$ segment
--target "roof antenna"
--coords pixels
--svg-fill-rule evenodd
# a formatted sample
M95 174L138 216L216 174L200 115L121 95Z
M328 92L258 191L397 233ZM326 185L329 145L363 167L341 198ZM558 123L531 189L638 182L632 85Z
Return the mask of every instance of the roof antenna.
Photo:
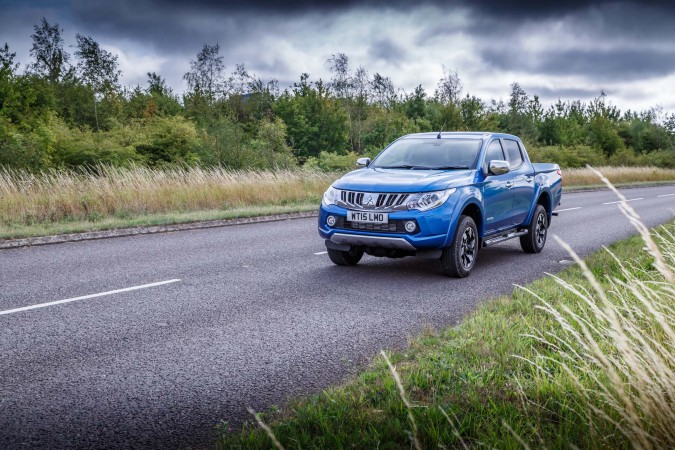
M441 139L441 134L447 123L447 119L446 121L444 121L443 125L437 136L437 139Z

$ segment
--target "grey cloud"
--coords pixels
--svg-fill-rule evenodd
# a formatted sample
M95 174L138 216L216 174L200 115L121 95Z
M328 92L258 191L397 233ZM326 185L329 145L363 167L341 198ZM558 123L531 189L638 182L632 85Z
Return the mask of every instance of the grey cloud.
M570 0L560 1L518 0L506 2L500 0L479 0L475 1L467 1L466 4L482 15L503 18L526 20L564 15L593 7L603 7L607 5L612 5L622 7L626 5L635 5L643 8L647 7L670 11L675 11L675 5L672 1L662 0L619 1L611 0Z
M493 67L499 70L507 70L549 75L578 75L590 77L596 80L617 81L626 81L663 76L675 71L675 49L669 50L640 50L618 48L613 50L558 50L552 49L535 53L529 53L516 50L506 50L487 49L482 52L483 59Z
M397 66L401 64L401 62L407 58L407 51L389 39L378 39L370 45L368 49L368 54L371 59L376 60L382 60Z
M508 3L495 0L421 0L414 2L399 0L339 0L328 3L305 0L243 2L208 0L114 0L48 0L49 8L28 7L24 1L10 0L0 21L0 45L6 41L28 61L31 26L43 16L62 25L71 45L74 33L88 34L103 44L109 44L129 53L164 57L161 73L179 90L182 74L204 43L219 43L229 72L237 62L245 62L250 72L279 79L281 88L297 80L301 72L312 72L312 78L327 77L317 60L328 58L331 53L344 52L351 56L365 46L367 57L360 61L352 60L353 66L374 64L393 71L392 77L407 80L406 90L421 82L419 73L406 73L406 66L431 50L438 53L438 68L444 60L441 49L453 45L453 36L458 35L478 52L453 61L454 69L480 77L484 76L461 66L463 60L474 65L476 55L495 69L527 74L532 83L556 75L574 75L594 86L601 84L611 90L614 83L628 80L637 85L640 81L675 73L675 2L648 1L644 2L611 1L531 2L520 0ZM399 30L390 28L381 34L371 33L382 16L395 17L399 12L401 31L417 31L417 37L403 47L390 39ZM582 47L572 50L553 40L540 52L526 52L522 42L532 37L545 44L553 28L576 38L573 44ZM345 45L334 38L346 31L336 27L357 22L356 17L367 30L360 41ZM540 90L541 97L594 96L598 93L583 92L583 87L554 92ZM279 42L271 55L265 43ZM21 27L13 25L19 16L23 23ZM427 79L423 81L427 89L434 89ZM458 21L456 14L466 15L466 20ZM471 80L466 79L466 90L470 89Z
M672 24L675 13L675 2L660 2L656 1L643 3L631 2L561 2L546 9L541 9L541 5L523 9L513 9L509 14L503 13L499 7L488 7L490 2L481 1L467 6L471 11L466 21L459 24L450 25L442 20L443 15L439 15L434 23L423 28L417 37L416 42L420 46L436 38L451 36L459 32L469 34L482 41L502 44L511 42L517 44L524 31L533 28L538 28L536 32L545 37L548 30L562 26L568 29L576 35L587 35L599 40L631 40L635 42L650 42L659 41L672 44L675 40L675 28Z
M674 10L675 6L671 2L663 0L618 1L614 0L569 0L557 2L551 2L532 0L518 0L507 2L500 0L420 0L413 2L406 0L334 0L327 2L312 0L289 0L285 1L273 0L241 1L203 0L122 0L114 3L126 9L143 8L160 12L169 11L192 11L196 10L216 12L274 13L288 16L310 12L331 13L357 8L410 10L423 5L431 5L442 9L460 6L469 7L483 14L501 17L545 17L609 3L616 4L634 3L644 6Z

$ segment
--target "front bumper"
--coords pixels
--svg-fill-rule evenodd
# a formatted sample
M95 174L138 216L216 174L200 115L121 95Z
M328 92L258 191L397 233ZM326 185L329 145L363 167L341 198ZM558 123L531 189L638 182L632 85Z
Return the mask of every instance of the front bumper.
M336 245L345 246L355 246L367 248L380 248L392 250L399 250L413 253L419 250L439 249L449 245L448 238L454 231L453 226L455 205L449 201L440 207L424 212L417 210L390 212L389 217L390 223L414 220L418 226L412 233L397 231L385 232L356 229L346 226L347 209L333 205L327 206L321 205L318 221L318 229L320 236ZM328 226L326 219L330 215L334 216L339 219L334 227ZM397 228L392 226L392 230Z

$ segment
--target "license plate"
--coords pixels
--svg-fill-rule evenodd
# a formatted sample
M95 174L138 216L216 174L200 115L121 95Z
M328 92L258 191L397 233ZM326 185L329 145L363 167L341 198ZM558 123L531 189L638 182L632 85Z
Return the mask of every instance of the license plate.
M347 220L351 222L375 223L379 224L384 223L388 223L388 214L384 213L361 211L348 211Z

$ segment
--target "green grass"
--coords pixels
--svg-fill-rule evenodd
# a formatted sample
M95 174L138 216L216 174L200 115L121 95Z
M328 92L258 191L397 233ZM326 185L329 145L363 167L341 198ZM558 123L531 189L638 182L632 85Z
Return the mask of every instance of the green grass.
M244 218L300 212L314 211L318 210L317 202L282 205L270 205L254 206L224 210L212 210L147 214L128 217L106 217L96 220L79 220L52 222L45 221L28 225L22 224L0 225L0 239L13 239L95 231L147 226L157 226L229 219Z
M650 181L634 182L614 183L615 187L620 188L628 188L647 187L669 185L675 184L675 179L670 181ZM573 185L569 186L565 185L563 187L563 192L574 191L586 191L597 190L601 189L604 190L608 188L603 184L599 184L577 185Z
M675 296L672 280L668 281L653 266L654 259L645 249L645 242L638 236L614 245L587 258L588 268L598 279L615 313L624 318L620 330L638 329L637 336L651 338L662 347L667 357L656 379L635 378L623 355L635 350L650 365L652 360L641 343L615 336L579 296L548 275L523 289L515 289L512 295L485 302L459 325L439 332L428 331L417 337L405 351L388 353L412 405L411 412L418 431L412 436L413 426L386 361L379 356L357 378L308 398L297 399L280 409L275 408L259 416L285 449L314 448L411 449L417 439L422 448L524 448L613 448L650 447L641 444L632 433L622 405L631 403L636 410L638 432L648 431L665 447L675 443L673 432L668 430L668 422L674 413L672 393L675 389L675 342L660 327L658 320L673 328L675 320L672 307ZM596 345L610 361L618 361L621 387L627 390L613 407L611 396L603 396L603 392L615 393L607 374L611 371L597 362L597 355L569 337L562 324L578 331L580 326L568 317L565 308L585 319L597 330ZM252 419L240 431L224 432L216 445L220 448L271 449L270 437ZM593 295L587 274L575 265L558 274L564 282ZM662 227L660 246L672 272L675 257L674 222ZM649 293L646 303L631 294L621 281ZM653 307L662 300L655 317L643 313L646 305ZM563 311L564 320L551 311L542 310L544 298L554 310ZM654 397L662 400L649 403L639 402ZM652 382L659 387L650 392ZM580 354L569 359L574 350Z

